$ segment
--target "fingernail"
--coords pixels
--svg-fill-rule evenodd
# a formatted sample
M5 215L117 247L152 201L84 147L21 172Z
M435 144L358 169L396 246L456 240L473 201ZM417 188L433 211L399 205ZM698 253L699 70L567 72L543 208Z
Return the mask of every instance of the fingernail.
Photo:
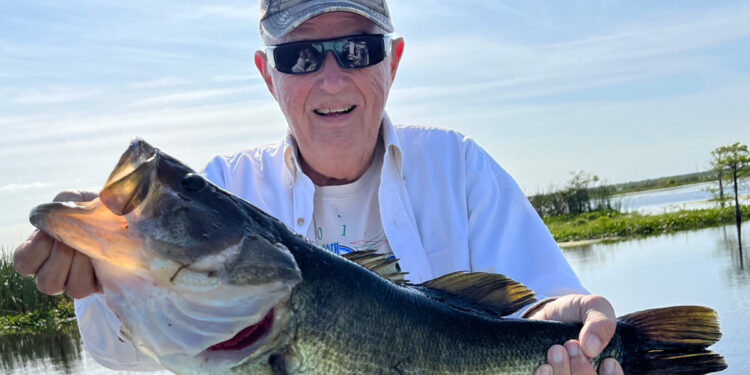
M606 375L610 375L614 374L615 368L615 366L614 361L608 360L609 361L604 361L603 366L603 374Z
M591 335L585 340L584 345L585 348L587 353L598 353L599 349L600 349L601 343L598 337Z
M542 375L553 375L553 372L551 367L547 366L542 366L540 369L539 374Z
M553 362L559 364L563 362L563 355L564 357L563 351L561 347L555 346L554 348L553 346L551 353Z
M576 343L569 343L565 345L566 349L567 350L570 357L573 357L578 356L579 353L578 346Z

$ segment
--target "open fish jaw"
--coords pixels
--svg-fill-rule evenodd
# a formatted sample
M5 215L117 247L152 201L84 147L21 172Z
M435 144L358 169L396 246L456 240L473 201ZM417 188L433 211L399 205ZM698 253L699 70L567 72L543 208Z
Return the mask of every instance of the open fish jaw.
M177 291L171 288L165 288L153 280L122 272L108 263L97 261L95 265L98 274L109 275L101 279L107 304L121 321L122 334L145 352L156 358L179 353L189 356L194 356L213 345L230 339L241 330L259 322L273 308L289 297L289 288L279 283L262 286L245 287L223 284L219 284L213 289L190 293Z
M103 286L106 303L121 321L121 334L142 351L168 367L187 374L204 368L208 374L220 368L228 369L246 361L266 345L282 338L289 316L287 304L293 287L301 281L301 273L288 249L259 235L247 228L257 228L235 201L176 160L137 139L123 155L98 198L90 202L70 202L41 205L32 211L31 220L33 224L91 257L99 280ZM250 331L254 333L246 338L242 334ZM262 329L253 329L263 322Z

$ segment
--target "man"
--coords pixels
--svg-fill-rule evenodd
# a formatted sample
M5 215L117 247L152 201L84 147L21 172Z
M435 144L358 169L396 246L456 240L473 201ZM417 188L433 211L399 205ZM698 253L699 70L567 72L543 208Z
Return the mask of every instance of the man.
M584 322L581 339L554 346L548 351L548 363L537 370L537 374L574 374L596 373L588 358L597 355L613 335L615 326L613 307L601 297L587 295L544 226L514 181L476 143L457 133L445 130L413 127L395 127L383 110L404 51L404 39L388 37L393 30L386 0L261 0L261 35L268 48L255 54L256 66L288 122L290 134L283 142L212 160L204 174L217 185L239 195L321 245L338 252L370 248L396 257L413 282L422 282L453 271L482 271L503 273L528 285L544 298L557 295L517 314L528 318ZM65 291L77 300L76 307L82 337L89 351L101 364L118 369L153 369L159 366L135 350L127 341L117 337L119 322L95 293L99 289L89 258L37 231L15 251L15 267L23 274L36 276L40 291L51 294ZM623 374L618 362L608 358L599 369L600 374ZM58 196L57 200L85 200L94 196L67 192ZM310 60L311 69L294 69L301 55ZM349 58L354 48L367 56Z

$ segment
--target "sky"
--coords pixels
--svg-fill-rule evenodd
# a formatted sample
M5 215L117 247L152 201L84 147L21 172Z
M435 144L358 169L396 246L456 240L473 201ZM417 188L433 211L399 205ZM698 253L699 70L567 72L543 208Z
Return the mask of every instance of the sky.
M397 36L405 37L406 50L386 108L395 123L437 126L457 130L476 140L513 176L528 195L564 184L571 171L583 170L615 183L708 170L711 149L735 142L750 143L750 1L540 0L515 1L487 0L391 0L390 5ZM99 189L132 137L141 137L199 170L213 155L228 153L279 140L286 132L285 120L257 73L251 56L262 45L258 35L259 1L202 1L2 0L0 4L0 244L6 250L18 244L29 234L28 211L64 189Z

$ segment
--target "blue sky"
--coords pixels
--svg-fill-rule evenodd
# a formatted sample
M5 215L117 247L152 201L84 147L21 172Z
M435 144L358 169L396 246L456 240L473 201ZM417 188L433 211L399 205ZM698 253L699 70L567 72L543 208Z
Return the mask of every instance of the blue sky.
M594 1L402 0L389 3L398 34L406 38L406 52L387 109L395 122L455 128L480 142L516 179L529 195L565 181L570 170L586 170L613 182L623 182L708 169L710 149L737 141L750 144L750 1ZM30 208L66 188L99 188L131 137L140 136L198 169L212 156L278 140L285 132L286 122L255 72L251 54L258 48L258 1L66 1L8 0L0 2L0 187L0 246L14 246L31 227L25 221Z

